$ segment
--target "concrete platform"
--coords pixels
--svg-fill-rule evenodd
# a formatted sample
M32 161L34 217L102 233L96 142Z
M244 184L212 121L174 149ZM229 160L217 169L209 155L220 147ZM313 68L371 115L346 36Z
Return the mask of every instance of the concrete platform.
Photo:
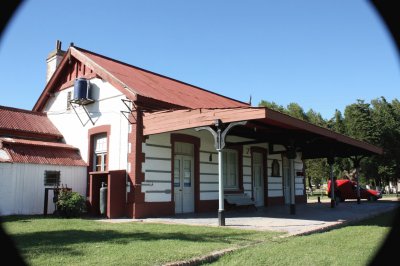
M388 200L379 200L375 202L362 201L359 205L356 201L348 201L338 204L335 208L331 208L330 201L312 202L304 204L296 204L296 212L294 215L289 213L289 206L259 207L258 210L250 209L244 209L226 212L226 227L256 230L268 230L273 231L286 232L285 236L306 234L321 231L354 222L392 210L397 208L400 212L400 202L396 198ZM181 214L170 217L139 219L122 219L102 220L112 222L129 222L127 221L158 223L194 225L205 226L218 226L217 211L213 213L189 214Z

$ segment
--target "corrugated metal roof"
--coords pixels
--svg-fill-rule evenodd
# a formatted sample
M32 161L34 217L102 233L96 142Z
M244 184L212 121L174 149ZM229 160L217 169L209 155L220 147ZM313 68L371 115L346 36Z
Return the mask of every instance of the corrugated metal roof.
M91 60L113 75L117 79L127 85L133 92L142 96L177 105L190 108L214 108L237 107L249 106L249 104L232 99L180 81L127 64L103 56L74 46L72 49L77 49Z
M55 136L61 138L62 136L58 130L51 122L48 118L46 114L42 113L19 109L10 107L0 106L0 129L9 130L15 132L22 132Z
M44 164L74 166L88 166L82 159L79 153L79 150L69 145L61 143L57 143L19 139L7 138L0 138L0 150L2 150L8 154L10 158L9 162L19 163Z

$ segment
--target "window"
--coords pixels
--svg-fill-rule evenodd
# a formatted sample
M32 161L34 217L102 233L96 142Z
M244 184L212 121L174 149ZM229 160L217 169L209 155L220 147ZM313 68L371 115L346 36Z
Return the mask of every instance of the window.
M238 189L238 152L234 150L224 150L222 153L222 159L223 167L222 171L224 183L224 188L227 189Z
M44 186L53 186L51 187L59 186L60 184L60 171L48 171L46 170L44 174Z
M274 159L272 163L272 165L271 176L275 177L279 177L280 175L280 168L279 163L277 159Z
M94 137L94 157L93 155L94 160L93 167L93 171L98 171L96 172L103 171L107 171L107 135L105 134L100 134L95 136Z

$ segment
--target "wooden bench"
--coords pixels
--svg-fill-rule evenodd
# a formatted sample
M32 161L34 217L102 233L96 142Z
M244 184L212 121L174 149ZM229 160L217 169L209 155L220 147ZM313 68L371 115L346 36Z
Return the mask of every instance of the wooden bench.
M239 207L247 207L247 208L251 207L255 208L256 211L257 209L257 207L255 205L255 201L250 198L247 194L243 193L239 193L237 194L225 194L224 199L225 197L225 202L229 210L230 209L231 209Z

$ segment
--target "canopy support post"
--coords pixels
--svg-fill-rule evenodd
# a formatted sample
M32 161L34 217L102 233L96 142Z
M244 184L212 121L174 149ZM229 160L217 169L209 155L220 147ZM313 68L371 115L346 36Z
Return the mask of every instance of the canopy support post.
M295 195L295 168L294 159L297 157L295 144L293 139L290 139L290 144L285 146L286 150L286 157L288 158L289 162L289 166L290 182L289 186L290 202L290 212L291 216L296 214Z
M360 204L361 202L360 192L359 175L359 167L361 158L357 158L357 156L354 161L352 162L354 162L355 172L355 177L357 185L357 204Z
M219 194L219 201L218 218L218 222L219 226L225 226L225 222L224 199L224 187L222 169L223 169L222 158L222 151L225 146L225 139L228 132L232 127L239 125L243 125L247 123L247 121L231 122L226 128L220 119L216 119L215 124L216 130L215 130L209 126L195 128L196 131L205 130L209 131L213 135L215 144L214 142L215 147L218 152L218 172Z
M330 182L331 204L331 208L334 208L336 204L335 189L335 182L334 178L333 169L334 158L332 157L328 157L327 159L330 169Z

